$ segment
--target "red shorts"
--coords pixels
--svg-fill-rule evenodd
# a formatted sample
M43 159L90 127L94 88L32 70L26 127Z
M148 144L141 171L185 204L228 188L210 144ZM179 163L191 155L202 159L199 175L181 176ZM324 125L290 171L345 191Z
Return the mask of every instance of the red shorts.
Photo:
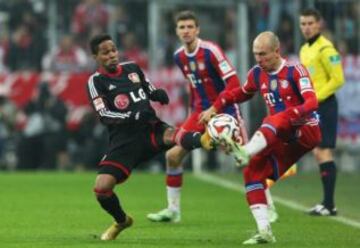
M321 139L321 135L319 126L315 124L316 125L304 125L296 129L292 128L293 129L286 133L293 133L293 140L281 134L281 137L277 137L274 143L258 154L251 158L248 166L244 168L243 172L245 184L250 185L256 183L262 183L266 187L265 179L269 178L275 180L279 179L286 171L306 153L318 145Z
M204 132L206 126L200 123L199 122L199 116L201 112L194 112L190 114L181 126L180 128L185 131L190 132Z

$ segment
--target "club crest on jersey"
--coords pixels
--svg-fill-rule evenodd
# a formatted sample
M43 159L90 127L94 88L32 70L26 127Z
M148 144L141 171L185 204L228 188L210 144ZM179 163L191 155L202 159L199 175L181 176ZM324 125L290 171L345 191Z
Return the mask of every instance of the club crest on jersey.
M134 83L140 83L140 78L138 74L134 72L135 73L130 73L128 76L129 79Z
M272 79L270 82L270 86L271 90L275 91L277 88L277 80L276 79Z
M190 67L191 71L195 71L196 69L196 63L192 61L190 63Z
M203 62L199 62L201 63L198 63L198 66L199 70L205 70L205 64Z
M130 102L130 101L129 97L125 94L120 94L115 97L114 102L115 107L121 110L123 110L127 108Z
M280 84L282 88L287 88L289 86L289 82L286 80L282 80L281 79Z

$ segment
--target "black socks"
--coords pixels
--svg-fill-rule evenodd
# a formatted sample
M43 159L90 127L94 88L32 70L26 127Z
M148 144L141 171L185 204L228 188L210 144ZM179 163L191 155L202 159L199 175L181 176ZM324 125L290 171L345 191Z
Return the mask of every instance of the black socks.
M97 199L103 209L109 213L115 220L117 223L121 223L125 222L126 218L126 215L121 206L119 200L117 196L113 193L111 196L99 195L97 195Z
M322 203L326 208L331 209L335 207L334 204L334 197L336 178L336 167L334 161L331 161L320 164L320 170L321 178L323 186L323 190L324 196L323 203Z

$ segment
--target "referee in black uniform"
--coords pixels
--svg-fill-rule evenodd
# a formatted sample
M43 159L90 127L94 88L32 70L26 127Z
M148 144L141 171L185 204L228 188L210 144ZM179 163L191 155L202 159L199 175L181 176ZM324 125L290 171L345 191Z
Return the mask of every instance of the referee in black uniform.
M159 119L149 101L156 101L162 104L168 104L169 100L167 93L162 89L156 89L145 76L143 72L137 64L132 62L119 63L117 48L109 35L101 34L91 39L90 44L91 51L100 68L88 79L88 91L90 100L102 123L107 126L109 133L109 145L106 153L99 164L99 170L94 189L97 199L101 206L105 210L114 218L115 222L101 236L101 240L114 240L123 229L131 226L133 222L132 218L126 214L122 208L118 197L113 191L114 187L128 178L133 168L140 163L150 159L159 153L168 149L175 144L175 140L186 149L190 150L199 147L211 148L210 140L207 134L203 135L199 133L186 133L179 138L175 129Z

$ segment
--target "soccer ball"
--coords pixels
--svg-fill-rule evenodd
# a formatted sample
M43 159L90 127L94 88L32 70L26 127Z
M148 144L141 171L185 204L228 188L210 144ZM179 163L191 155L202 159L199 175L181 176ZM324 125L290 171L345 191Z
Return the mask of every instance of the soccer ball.
M242 139L240 133L240 127L238 121L232 116L228 114L222 113L224 114L219 114L211 118L207 125L207 130L210 136L215 142L219 142L220 140L220 134L225 134L226 136L230 137L235 141L241 144L242 144Z

